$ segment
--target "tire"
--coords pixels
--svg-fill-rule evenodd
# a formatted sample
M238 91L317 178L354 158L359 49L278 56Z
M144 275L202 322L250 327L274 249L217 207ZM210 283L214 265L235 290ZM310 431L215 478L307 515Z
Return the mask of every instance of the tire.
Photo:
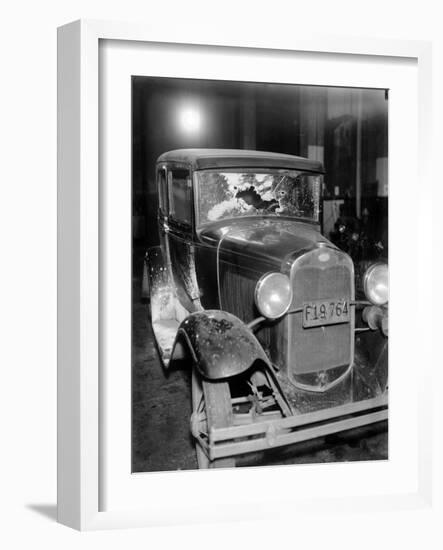
M197 411L203 396L202 383L201 379L199 375L196 371L196 367L192 367L192 381L191 385L192 403L192 410L194 414ZM195 446L198 468L201 469L205 469L209 468L210 461L199 444L195 441ZM207 425L201 427L204 432L207 430Z
M201 427L202 431L206 433L213 427L218 428L231 426L233 418L231 400L231 396L228 382L222 381L218 381L210 382L202 379L195 366L192 368L192 402L193 414L197 411L202 399L204 400L206 419ZM196 452L198 465L199 469L218 468L231 468L235 467L235 457L210 460L206 455L200 445L196 442Z

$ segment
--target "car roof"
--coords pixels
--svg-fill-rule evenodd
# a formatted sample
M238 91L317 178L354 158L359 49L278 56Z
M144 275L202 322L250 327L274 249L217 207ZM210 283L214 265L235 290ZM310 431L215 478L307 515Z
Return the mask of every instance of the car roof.
M160 163L173 162L189 164L195 170L211 169L246 168L270 168L287 169L307 171L320 173L324 172L322 162L292 155L271 152L237 149L211 149L197 148L195 149L179 149L166 152L161 155L156 162Z

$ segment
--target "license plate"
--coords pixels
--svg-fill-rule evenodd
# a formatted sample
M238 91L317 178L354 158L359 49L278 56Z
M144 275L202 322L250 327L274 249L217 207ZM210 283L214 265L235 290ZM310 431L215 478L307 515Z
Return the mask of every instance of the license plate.
M303 305L303 326L304 328L349 322L350 318L350 308L348 300L316 300L318 301L305 302Z

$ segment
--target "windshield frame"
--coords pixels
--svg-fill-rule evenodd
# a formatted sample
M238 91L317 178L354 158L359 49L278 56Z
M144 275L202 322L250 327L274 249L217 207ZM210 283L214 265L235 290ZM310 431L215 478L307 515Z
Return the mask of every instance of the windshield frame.
M236 167L234 168L211 168L200 170L194 170L192 179L193 191L194 212L195 228L198 229L212 224L230 221L237 221L242 219L263 217L275 219L286 219L308 223L315 225L320 225L321 221L322 207L322 201L323 173L315 171L287 169L269 168L264 167L256 168L242 168ZM200 217L200 199L198 175L205 172L232 173L241 174L245 173L268 174L281 174L285 172L296 172L299 174L304 174L313 176L317 176L321 178L318 193L317 219L310 217L304 217L285 214L265 213L236 216L229 216L215 220L209 220L205 222L201 222Z

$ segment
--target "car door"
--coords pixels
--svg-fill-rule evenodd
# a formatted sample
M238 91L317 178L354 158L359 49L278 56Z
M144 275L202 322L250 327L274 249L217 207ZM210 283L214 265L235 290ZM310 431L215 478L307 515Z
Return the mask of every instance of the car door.
M189 313L201 309L200 300L200 295L195 274L195 261L193 237L193 227L194 223L192 177L189 167L185 165L169 165L167 172L167 180L169 211L165 234L166 243L171 264L171 269L177 296L181 304Z

